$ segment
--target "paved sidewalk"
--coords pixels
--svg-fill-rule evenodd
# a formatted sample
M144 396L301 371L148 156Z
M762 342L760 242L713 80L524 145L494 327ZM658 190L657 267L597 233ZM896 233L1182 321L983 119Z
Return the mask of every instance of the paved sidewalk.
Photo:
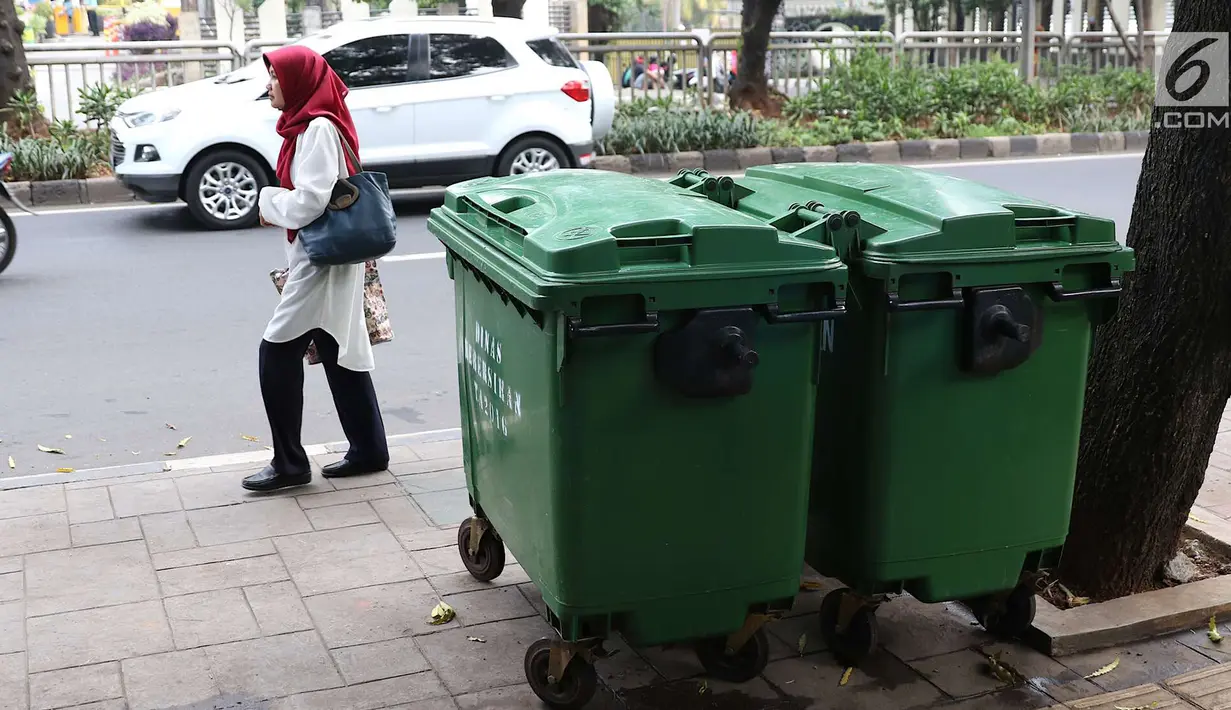
M129 710L277 708L444 710L541 707L525 683L521 662L527 645L551 634L537 591L514 561L494 584L477 583L465 572L455 548L456 524L468 514L459 440L445 440L394 447L391 472L353 479L318 479L307 488L262 496L243 492L238 479L260 466L249 463L83 480L0 491L0 710ZM741 686L703 680L699 664L687 649L632 649L613 641L614 656L598 665L605 687L592 707L679 710L832 709L885 710L942 707L982 710L1018 708L1227 708L1231 667L1216 664L1228 657L1198 630L1141 644L1057 660L989 638L958 604L924 606L907 598L888 603L879 614L883 650L841 687L842 670L821 646L814 618L823 592L802 593L791 616L772 625L773 660L763 676ZM441 599L456 609L457 619L444 626L429 625L430 610ZM987 655L995 653L1022 678L1002 681L990 673ZM1116 670L1088 681L1084 676L1120 657ZM337 456L317 455L318 465Z

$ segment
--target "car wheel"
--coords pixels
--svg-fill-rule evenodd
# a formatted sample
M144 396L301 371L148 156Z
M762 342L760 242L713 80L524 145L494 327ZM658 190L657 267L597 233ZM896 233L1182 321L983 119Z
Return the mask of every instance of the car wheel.
M220 150L206 154L194 164L187 177L185 189L185 200L193 216L209 228L218 230L248 228L256 225L259 217L258 200L260 189L268 184L266 173L257 160L241 152L230 150Z
M553 171L570 166L570 161L563 151L553 142L544 138L531 137L519 140L506 149L497 166L497 176L504 176Z

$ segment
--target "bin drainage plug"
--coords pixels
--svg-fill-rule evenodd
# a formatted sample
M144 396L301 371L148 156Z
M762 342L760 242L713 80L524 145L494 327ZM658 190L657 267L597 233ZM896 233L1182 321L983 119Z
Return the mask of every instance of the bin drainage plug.
M759 354L746 345L743 331L736 326L729 326L723 329L722 340L722 348L732 359L735 363L753 368L759 364Z

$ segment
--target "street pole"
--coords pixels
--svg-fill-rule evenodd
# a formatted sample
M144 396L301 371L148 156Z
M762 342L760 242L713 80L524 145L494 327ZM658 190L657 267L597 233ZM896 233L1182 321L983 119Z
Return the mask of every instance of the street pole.
M1020 63L1022 79L1029 84L1034 82L1034 53L1036 42L1035 38L1036 16L1036 0L1022 0L1023 7L1022 20L1022 41Z

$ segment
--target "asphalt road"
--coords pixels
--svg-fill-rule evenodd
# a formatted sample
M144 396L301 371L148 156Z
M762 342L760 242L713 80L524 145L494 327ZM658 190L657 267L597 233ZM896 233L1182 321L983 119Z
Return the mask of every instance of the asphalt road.
M136 208L87 210L15 218L21 242L13 265L0 278L0 476L42 474L59 467L90 468L160 459L185 437L193 437L179 457L261 450L269 438L256 378L257 344L278 297L267 272L284 265L280 232L262 229L223 233L199 231L180 205ZM399 197L399 246L394 256L409 257L380 266L396 340L377 346L375 380L389 434L404 434L458 426L452 289L435 239L425 229L427 211L440 204L439 192ZM1141 156L1126 156L955 165L930 168L1116 220L1121 241L1127 229ZM317 365L308 369L304 429L305 443L342 440L323 375ZM38 452L39 445L64 449L64 457ZM6 464L10 454L17 464L13 471Z

